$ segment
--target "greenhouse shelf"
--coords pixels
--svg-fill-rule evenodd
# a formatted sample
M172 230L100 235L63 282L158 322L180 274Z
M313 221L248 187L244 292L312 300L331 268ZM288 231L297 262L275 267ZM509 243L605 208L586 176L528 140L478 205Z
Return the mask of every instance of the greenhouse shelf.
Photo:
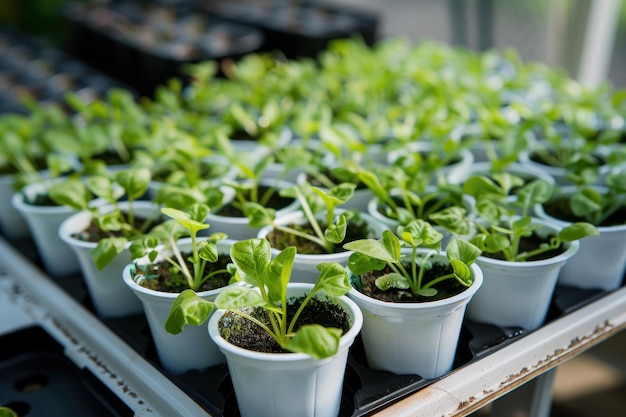
M0 357L0 369L6 362L7 346L13 346L13 351L24 354L31 350L41 353L49 347L55 353L55 345L76 369L68 372L76 372L102 410L103 403L112 416L202 416L217 415L190 395L133 347L129 342L49 277L22 250L0 237L0 343L3 347ZM548 376L554 368L626 328L626 287L609 293L594 294L580 306L553 318L538 330L513 337L496 349L487 349L438 380L425 382L417 380L407 385L408 389L392 398L385 398L375 407L360 409L357 403L354 415L397 416L466 416L520 387L529 381ZM535 392L534 403L550 403L551 383Z

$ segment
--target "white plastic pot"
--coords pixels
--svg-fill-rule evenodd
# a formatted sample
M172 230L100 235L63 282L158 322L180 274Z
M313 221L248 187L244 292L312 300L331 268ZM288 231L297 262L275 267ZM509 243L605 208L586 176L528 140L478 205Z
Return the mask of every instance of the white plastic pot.
M94 309L97 315L102 318L122 317L142 312L142 306L139 300L123 281L122 276L124 269L131 259L129 249L130 243L127 243L123 252L119 254L108 264L102 270L98 270L91 257L91 251L96 247L98 243L81 240L71 236L85 229L90 223L93 215L87 211L82 211L72 215L63 222L59 228L59 237L70 246L77 256L87 291L93 304ZM135 214L141 216L151 216L160 208L149 201L134 201L133 206ZM119 206L123 211L128 207L128 202L119 202ZM110 205L104 205L99 208L104 211L112 209Z
M256 237L260 229L249 225L249 220L246 216L239 217L235 217L220 215L219 212L215 213L212 212L207 215L206 221L211 227L206 231L210 233L221 232L226 233L229 239L238 240L243 240ZM276 192L282 188L291 187L293 184L286 181L278 180L261 180L260 184L276 187ZM281 217L297 209L299 202L295 199L290 204L276 211L276 216Z
M563 267L558 278L558 283L583 289L599 289L612 292L621 286L626 270L626 224L612 226L595 226L600 234L596 236L589 236L581 240L579 250ZM534 209L536 216L551 221L564 228L572 223L553 217L545 212L543 205L536 205ZM563 186L560 191L565 195L570 195L576 191L576 186Z
M233 180L236 178L238 172L237 170L226 157L219 155L211 155L203 160L200 164L219 166L225 170L219 175L208 178L203 178L200 180L203 184L219 186L222 179L227 178ZM146 199L150 200L154 200L160 188L167 184L167 180L160 180L152 179L149 184L146 196Z
M123 275L124 282L141 301L160 363L165 370L173 374L180 374L190 370L202 370L218 364L224 363L225 359L222 353L207 335L205 326L184 326L183 331L176 335L168 333L164 327L168 315L174 301L179 294L153 290L142 286L136 283L133 274L135 267L134 263L130 263L124 268ZM197 292L198 297L212 302L223 289L219 288L209 291ZM230 240L217 241L218 250L219 254L228 254L231 246L234 241ZM191 248L190 238L179 239L179 247L182 252Z
M22 239L30 237L30 230L28 224L22 215L12 204L11 200L13 195L16 191L13 186L14 180L14 175L0 175L0 194L4 198L0 198L0 230L5 237L13 240Z
M436 301L409 303L396 303L386 302L369 297L354 288L347 294L362 310L364 318L363 328L361 333L366 357L369 368L385 370L397 374L417 374L426 379L430 379L440 377L452 369L467 304L480 288L483 282L483 275L481 270L475 263L470 266L475 282L463 292L452 297ZM443 253L433 257L433 262L448 262Z
M463 179L467 178L470 169L474 161L474 155L467 149L460 149L458 153L458 159L438 169L436 174L442 174L450 184L459 184ZM426 154L435 151L434 143L429 141L423 141L409 142L399 150L390 151L388 154L387 163L392 164L399 158L410 152L416 153L419 152ZM433 185L436 181L436 176L433 174Z
M33 197L37 194L44 192L49 186L49 182L37 182L24 187L21 192L14 192L11 202L13 206L25 219L44 268L49 275L56 277L76 273L80 271L78 260L73 250L59 237L58 232L61 223L77 211L67 206L41 206L27 203L28 198Z
M479 256L476 262L483 272L484 281L481 288L468 305L467 317L475 321L493 324L502 327L519 327L529 331L539 328L545 322L559 273L568 260L578 251L580 244L579 240L569 243L564 243L566 250L555 257L536 261L514 262L494 259L483 255ZM554 223L539 219L533 219L533 223L542 225L536 232L545 235L558 231L560 227Z
M352 328L341 338L339 350L334 356L319 360L302 353L261 353L241 348L229 343L219 335L218 323L224 312L220 310L213 314L209 321L208 330L211 338L225 355L241 417L271 416L276 417L336 417L339 413L344 377L349 349L362 327L363 317L359 307L345 295L335 300L349 312L352 322ZM301 284L288 285L288 298L302 296L310 291L312 284Z
M344 250L338 253L318 254L311 254L297 253L295 257L291 282L306 283L315 283L319 276L320 272L315 266L321 262L336 262L347 267L348 260L353 251L348 251ZM365 237L376 238L380 238L386 227L378 222L367 214L361 213L360 215L363 222L368 226L370 235ZM276 223L284 225L291 223L300 224L308 223L304 215L301 211L295 211L276 219ZM269 225L260 229L256 237L263 239L272 232L273 226ZM272 256L276 256L281 250L271 247ZM336 209L337 216L344 210Z

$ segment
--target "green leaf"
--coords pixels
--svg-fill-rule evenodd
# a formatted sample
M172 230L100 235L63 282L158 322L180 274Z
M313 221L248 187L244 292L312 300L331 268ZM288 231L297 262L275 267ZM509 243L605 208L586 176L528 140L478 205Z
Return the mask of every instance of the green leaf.
M351 287L346 269L338 263L332 262L321 262L316 265L316 267L320 272L315 289L319 288L326 294L331 297L339 297L347 293Z
M443 235L439 232L429 223L422 219L414 219L405 226L398 227L398 233L404 241L408 243L413 247L423 245L427 247L432 247L439 244L443 238Z
M477 247L471 243L463 239L453 238L448 244L446 248L446 254L449 260L454 259L459 260L468 265L471 265L481 254L481 250Z
M121 170L115 173L114 179L126 192L129 200L135 200L143 196L147 190L151 179L151 171L147 168L134 168L130 169Z
M205 195L199 190L192 188L187 188L166 184L158 188L154 202L171 208L184 209L194 204L205 200Z
M558 234L558 238L563 241L570 242L578 240L588 236L592 236L600 234L596 227L590 223L582 222L578 222L570 225L560 230Z
M199 243L199 249L198 253L201 259L203 259L211 263L217 262L219 255L217 247L214 243L205 240Z
M385 291L391 288L402 289L407 289L411 287L411 280L401 274L397 273L390 273L378 277L375 281L376 286L381 290Z
M335 354L338 350L341 337L343 333L341 329L333 328L326 328L318 324L313 324L302 326L294 336L286 344L284 348L292 352L308 354L315 359L321 359L329 357Z
M126 238L118 237L111 237L109 238L101 239L95 248L91 251L90 255L98 270L101 270L115 258L119 254L123 251L128 240Z
M470 242L480 249L481 251L489 253L496 253L510 246L510 240L505 236L500 235L482 234L478 234L470 239Z
M210 212L210 207L206 204L196 203L189 206L186 211L191 219L197 221L195 222L204 223L207 217Z
M323 232L326 239L330 242L337 244L342 242L345 238L347 229L347 223L348 223L346 214L341 214L338 218L335 224L328 225L327 229Z
M586 218L594 213L602 212L603 207L602 200L602 196L598 191L591 188L584 188L582 191L571 196L570 202L570 206L574 215Z
M347 266L354 275L360 275L366 272L373 271L379 271L383 269L387 264L385 261L378 259L356 252L350 255Z
M82 181L78 180L69 180L57 183L56 183L51 186L48 191L49 197L56 203L62 206L70 207L76 210L85 210L89 208L89 203L92 199L92 195Z
M297 252L296 247L291 246L286 248L276 255L269 265L266 273L261 281L267 286L269 300L274 303L280 303L282 300L282 295L286 293L286 289L291 277L296 254Z
M420 296L429 298L433 297L437 294L437 290L434 288L430 287L428 288L421 288L416 291L416 295L420 295Z
M396 253L392 254L382 242L374 239L360 239L345 244L343 247L347 250L358 252L370 257L390 263L395 263L399 261L399 248ZM399 242L396 237L396 240L391 240L391 242ZM391 246L392 250L395 252L395 246ZM383 234L384 239L386 230ZM394 237L393 232L390 232Z
M232 259L236 266L239 273L244 281L252 285L258 286L262 286L262 278L270 265L271 255L271 249L269 241L265 239L254 238L236 242L231 247L230 254Z
M273 209L265 207L255 202L246 202L243 207L243 212L245 216L249 219L249 226L255 228L260 228L265 226L273 224L277 212Z
M150 260L152 263L158 254L157 248L161 240L151 236L145 236L145 237L137 239L131 242L129 248L131 259L132 260L141 258L148 255Z
M356 188L356 184L352 182L345 182L333 187L329 190L328 195L332 197L337 203L337 205L345 203L350 200L353 196ZM313 187L314 192L315 191L316 187Z
M239 285L241 286L229 286L225 288L219 293L214 302L217 307L221 309L229 309L227 310L240 309L246 307L264 306L265 302L257 289Z
M165 208L161 208L161 212L171 218L174 219L191 232L192 235L196 235L198 231L210 228L209 224L202 223L192 219L189 214L180 210L168 207L163 207Z
M472 273L470 267L459 259L450 259L449 261L454 271L454 274L458 281L464 285L469 287L473 282L473 278Z
M465 208L454 206L443 209L436 213L431 214L428 219L434 222L438 225L456 234L465 235L469 233L471 229L471 222L467 217Z
M532 181L520 189L517 193L518 201L523 202L523 207L532 207L532 204L543 203L549 200L553 192L553 185L544 180L540 179L537 179Z
M117 194L115 193L112 181L108 177L101 175L93 175L86 178L85 183L88 188L93 194L106 200L109 202L117 202Z
M377 176L371 172L367 171L361 171L358 175L359 180L366 185L369 190L382 202L387 201L389 195L387 188L383 187L379 180Z
M215 307L213 303L198 296L193 290L188 289L181 292L174 301L164 325L167 332L175 335L182 332L185 324L189 325L198 326L203 324L211 314Z
M506 196L502 189L495 184L491 179L485 176L481 175L477 175L469 178L463 185L463 193L473 196L477 198L483 195L493 195Z

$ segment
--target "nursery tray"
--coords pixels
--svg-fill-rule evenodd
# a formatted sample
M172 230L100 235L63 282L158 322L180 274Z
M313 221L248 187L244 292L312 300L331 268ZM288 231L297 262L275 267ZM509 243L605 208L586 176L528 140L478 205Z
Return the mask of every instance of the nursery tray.
M67 33L65 47L70 53L102 69L112 76L130 85L143 95L152 96L156 87L167 83L170 78L184 79L183 65L210 60L235 60L249 53L259 51L264 41L263 32L254 27L218 19L195 9L190 2L158 2L125 0L88 4L78 1L68 2L64 9L64 17L67 23Z
M178 375L173 375L161 368L144 314L140 314L118 319L103 319L102 323L194 401L211 416L235 417L239 415L233 389L226 365L215 366L202 371L191 371ZM384 371L371 369L367 366L361 340L357 338L350 351L344 382L343 394L339 417L359 417L373 414L445 378L425 379L417 375L397 375ZM502 328L488 324L475 322L466 319L463 324L454 365L451 373L456 373L525 337L530 333L521 328ZM546 324L582 308L606 295L603 290L585 290L557 285L546 321ZM59 287L89 311L94 312L80 275L53 278ZM11 243L21 253L35 266L41 265L30 239Z
M314 58L325 49L331 40L359 36L370 46L378 39L379 19L378 14L364 9L333 4L329 2L278 0L268 2L251 0L198 0L199 7L211 14L221 19L253 26L263 31L265 39L262 49L268 51L280 51L288 58L310 57Z
M38 326L31 326L0 336L0 405L8 406L22 416L42 416L120 417L133 417L133 411L129 408L91 373L79 368L64 355L63 346L56 342L45 330Z
M69 91L73 91L87 102L104 97L107 90L113 87L124 88L134 93L123 84L112 79L101 72L73 58L62 51L53 44L0 25L0 113L29 113L23 102L26 97L42 103L53 103L64 104L64 95Z

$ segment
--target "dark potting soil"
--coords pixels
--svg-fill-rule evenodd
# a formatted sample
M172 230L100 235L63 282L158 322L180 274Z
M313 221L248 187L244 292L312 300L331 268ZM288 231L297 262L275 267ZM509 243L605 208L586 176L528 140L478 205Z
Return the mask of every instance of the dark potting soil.
M276 210L282 209L293 203L294 199L289 197L283 197L278 194L278 190L273 190L271 196L264 206ZM225 205L215 212L218 215L228 217L244 217L243 212L237 207L231 203ZM265 195L271 188L267 186L260 185L258 191L260 196ZM244 199L249 200L250 196L248 192Z
M403 290L394 288L384 291L378 288L375 283L376 279L384 274L391 273L392 271L388 266L380 271L372 271L353 278L359 280L360 288L357 288L360 292L372 298L386 302L399 303L409 303L435 301L451 297L462 292L467 289L455 279L447 279L433 286L437 291L437 295L430 297L426 297L418 295L413 295L410 290ZM449 265L441 263L433 263L431 269L424 273L423 283L426 284L435 278L452 272L452 268ZM410 270L410 265L403 265Z
M91 242L98 242L104 238L113 237L121 237L125 235L120 231L104 231L101 229L92 221L87 227L80 232L74 233L71 236L76 239ZM150 219L142 217L135 217L133 227L137 230L143 229L147 233L163 221L160 219ZM149 220L151 222L146 225Z
M588 221L580 216L577 216L571 211L570 200L566 195L561 197L555 198L543 204L543 207L546 214L558 219L569 222L577 222ZM622 207L602 222L595 226L604 227L622 225L626 223L626 208Z
M188 288L186 281L176 267L166 261L163 261L152 264L146 265L136 265L136 274L143 274L146 279L140 285L150 289L163 292L178 293ZM230 256L226 255L219 255L217 261L213 263L207 262L203 273L208 274L217 271L223 270L223 272L217 274L203 284L197 291L207 291L227 286L231 277L226 268L228 264L232 262ZM183 259L187 259L191 256L191 252L181 253ZM193 266L191 262L187 262L188 271L193 271Z
M543 243L548 242L554 235L543 236L543 237L534 233L528 237L523 237L520 241L518 253L528 252L537 249ZM559 247L528 258L527 261L535 261L547 259L557 256L565 251L563 244ZM481 255L489 258L500 260L507 260L502 252L494 253L489 253L483 252Z
M220 334L229 342L237 346L250 350L269 353L288 353L279 346L271 337L256 324L232 311L227 311L220 320ZM342 329L344 334L348 331L351 325L349 315L341 306L328 300L322 300L314 297L303 310L295 326L294 331L306 324L319 324L325 327L330 327ZM288 300L287 316L289 322L296 312L305 297L298 297ZM245 309L248 314L264 323L268 323L268 316L264 309L259 307Z
M356 184L356 190L362 190L368 188L365 184L357 179L353 178L349 180L339 178L334 171L328 169L320 173L323 175L333 184L337 185L346 182L352 182ZM319 179L313 175L309 174L305 177L310 184L310 185L321 188L327 187L327 185L322 183Z
M38 193L32 197L34 198L28 198L24 195L24 202L30 205L44 207L54 207L59 205L51 199L47 193Z
M282 250L290 246L295 246L299 254L328 254L329 252L316 243L301 237L275 229L266 236L272 247L277 249ZM343 248L343 244L349 242L360 239L364 239L370 237L369 228L366 222L355 223L353 222L347 225L346 235L343 241L339 244L335 244L332 253L337 253L346 252ZM312 227L309 223L301 225L291 223L287 227L302 231L308 234L314 234ZM325 224L320 224L323 231L326 227Z
M552 149L545 149L546 155L536 151L531 153L529 156L531 161L541 164L554 167L562 167L562 162L556 152ZM602 165L606 162L605 158L600 155L595 154L587 156L596 162L598 166ZM559 163L555 163L554 161L559 161Z

